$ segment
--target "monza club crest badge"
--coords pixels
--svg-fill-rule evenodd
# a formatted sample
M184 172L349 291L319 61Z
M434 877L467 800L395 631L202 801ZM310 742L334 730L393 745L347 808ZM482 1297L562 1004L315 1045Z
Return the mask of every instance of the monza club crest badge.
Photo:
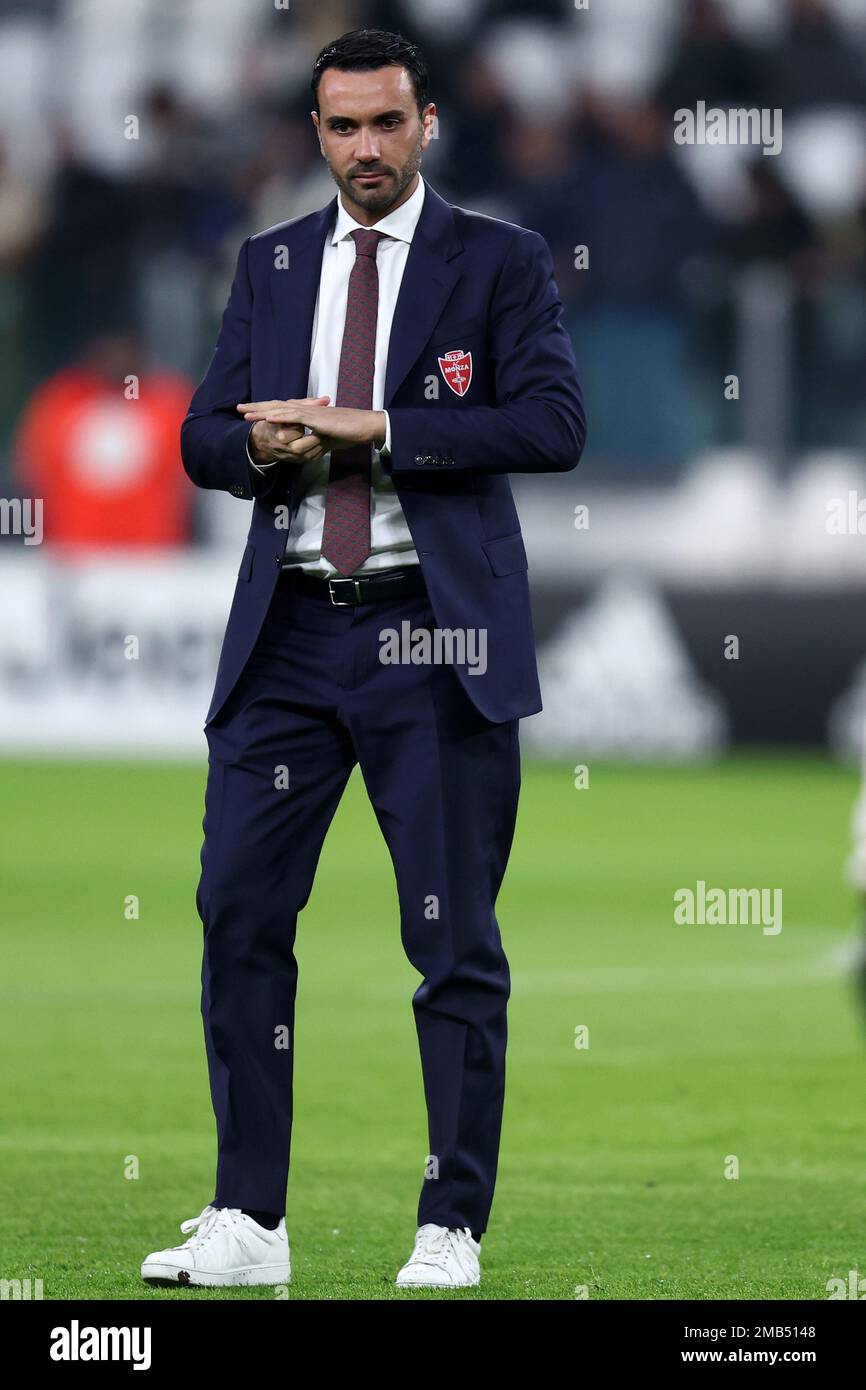
M472 379L472 353L459 350L453 350L438 358L439 367L444 379L453 392L460 397L466 394Z

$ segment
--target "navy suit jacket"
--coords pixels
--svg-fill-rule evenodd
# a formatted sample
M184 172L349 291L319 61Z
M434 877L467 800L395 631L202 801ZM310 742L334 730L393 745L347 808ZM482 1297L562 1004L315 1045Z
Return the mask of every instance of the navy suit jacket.
M450 205L427 182L422 210L407 258L391 329L384 396L391 423L391 456L381 460L394 482L420 562L438 628L486 629L487 665L483 675L457 663L455 670L478 710L495 723L532 714L541 708L527 576L527 557L507 473L571 470L579 460L586 435L583 405L571 343L561 323L562 308L548 245L540 235L516 225ZM255 500L206 723L214 719L239 678L262 626L284 557L288 521L300 501L294 494L297 466L279 463L264 476L252 472L245 447L251 425L237 415L237 402L306 397L314 312L325 240L334 227L337 197L322 210L274 226L244 241L212 360L180 427L183 467L196 485ZM461 396L447 384L438 361L451 351L471 352L472 382Z

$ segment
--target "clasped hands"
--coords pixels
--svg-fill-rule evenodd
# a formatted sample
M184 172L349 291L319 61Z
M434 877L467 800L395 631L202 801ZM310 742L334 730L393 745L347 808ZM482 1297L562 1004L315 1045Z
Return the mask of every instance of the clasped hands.
M314 398L264 401L238 404L237 409L247 421L254 422L250 438L250 452L258 463L284 460L301 462L315 461L332 451L368 443L380 448L385 440L385 416L383 411L363 410L328 405L330 397L326 395Z

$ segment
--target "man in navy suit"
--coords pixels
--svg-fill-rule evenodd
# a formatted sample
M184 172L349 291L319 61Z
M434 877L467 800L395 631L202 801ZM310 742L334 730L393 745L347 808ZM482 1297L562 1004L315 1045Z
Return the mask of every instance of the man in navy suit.
M322 843L353 766L358 763L395 867L404 949L423 979L413 998L429 1124L429 1143L414 1249L396 1279L401 1287L456 1287L480 1282L479 1249L493 1197L503 1108L509 971L494 909L512 841L520 782L518 720L541 709L523 540L507 474L574 469L586 436L582 400L548 246L538 234L446 203L418 172L437 116L420 50L398 35L362 29L328 44L315 64L313 124L339 195L321 211L274 226L244 241L212 361L182 424L182 460L194 483L255 501L205 728L209 749L201 876L196 901L203 924L202 1013L219 1147L214 1201L180 1229L194 1232L185 1244L147 1257L142 1277L191 1284L280 1283L291 1277L284 1213L290 1151L296 921L309 896Z

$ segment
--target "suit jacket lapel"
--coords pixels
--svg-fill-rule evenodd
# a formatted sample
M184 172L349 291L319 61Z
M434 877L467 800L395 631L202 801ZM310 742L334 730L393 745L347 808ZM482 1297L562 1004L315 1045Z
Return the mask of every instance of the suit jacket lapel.
M337 201L336 195L327 206L306 219L303 238L282 233L275 235L274 246L275 267L270 278L271 302L277 351L275 362L277 370L273 394L275 399L299 399L307 395L314 318L325 244L332 232L336 217ZM299 501L297 489L301 471L300 466L292 469L290 476L290 500L292 513L296 510ZM277 269L277 248L285 246L288 251L288 267Z
M459 277L459 271L448 262L462 250L450 206L427 184L421 213L410 247L398 296L391 328L384 394L384 409L389 407L395 394L432 334Z
M284 231L275 234L274 245L275 261L279 247L286 246L288 253L288 266L280 269L275 266L270 279L274 329L278 350L279 376L275 393L281 399L301 398L307 395L313 323L326 238L333 230L337 201L336 197L324 208L307 218L302 237Z

